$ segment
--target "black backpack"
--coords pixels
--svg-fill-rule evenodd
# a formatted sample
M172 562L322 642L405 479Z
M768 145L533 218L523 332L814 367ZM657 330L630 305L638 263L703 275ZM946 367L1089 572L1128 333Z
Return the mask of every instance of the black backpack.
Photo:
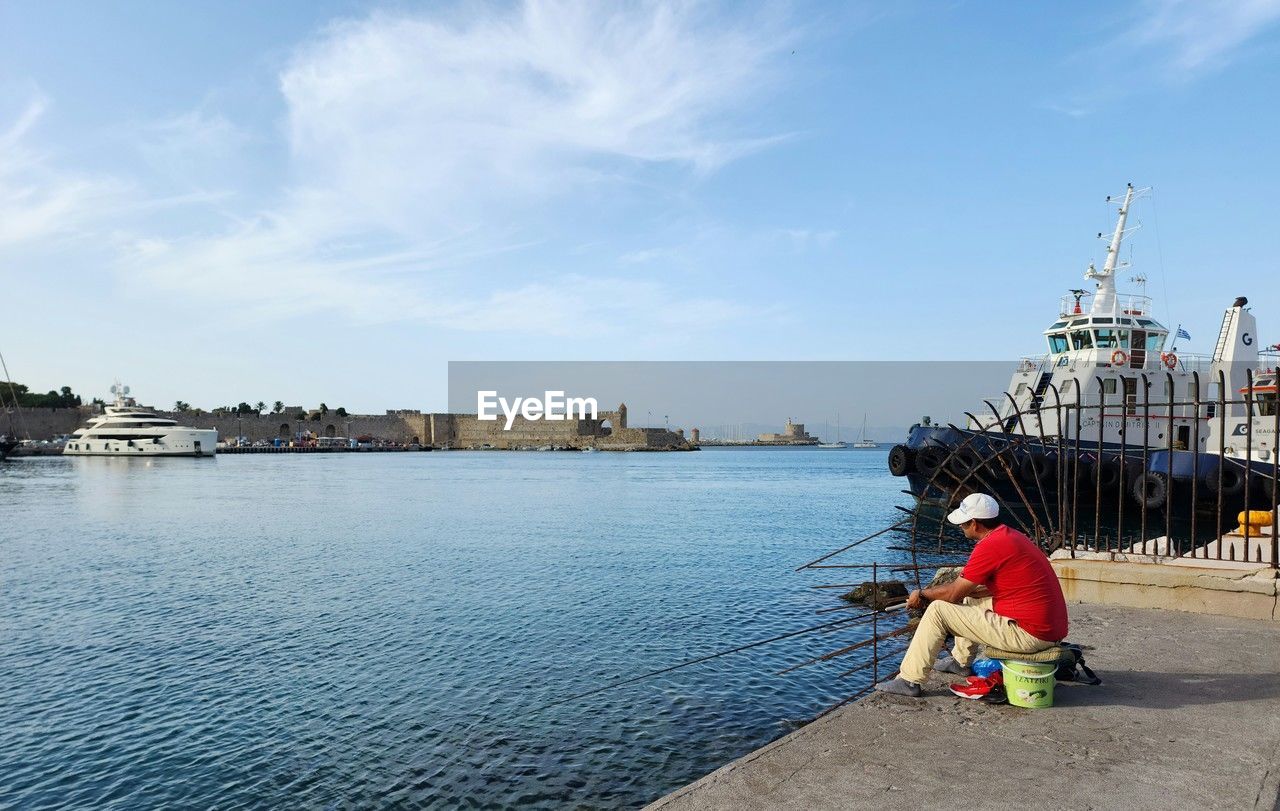
M1073 681L1091 685L1101 684L1102 680L1086 664L1081 646L1076 644L1063 641L1059 645L1064 652L1055 675L1057 681Z

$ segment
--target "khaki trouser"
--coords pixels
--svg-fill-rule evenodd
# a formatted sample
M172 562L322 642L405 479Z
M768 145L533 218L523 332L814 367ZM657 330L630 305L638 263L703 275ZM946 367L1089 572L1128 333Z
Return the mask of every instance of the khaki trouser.
M966 598L964 604L955 604L939 601L930 602L909 646L900 669L902 678L915 683L924 682L949 634L956 636L952 657L961 665L968 666L976 658L978 645L988 645L999 649L1023 653L1033 653L1052 647L1055 643L1041 640L1023 630L1012 620L990 611L992 600L987 597L982 599Z

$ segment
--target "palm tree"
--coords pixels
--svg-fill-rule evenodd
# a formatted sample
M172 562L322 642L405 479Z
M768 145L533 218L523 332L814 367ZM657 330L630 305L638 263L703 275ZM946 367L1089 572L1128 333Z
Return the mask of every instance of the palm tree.
M280 414L284 409L284 403L278 400L273 403L272 414Z
M182 413L190 410L190 406L186 401L177 400L174 405L174 411L177 412Z
M322 402L319 407L320 412L322 416L327 415L329 409L327 405Z
M261 416L262 412L266 409L266 404L262 401L257 401L254 407L255 411L258 416Z

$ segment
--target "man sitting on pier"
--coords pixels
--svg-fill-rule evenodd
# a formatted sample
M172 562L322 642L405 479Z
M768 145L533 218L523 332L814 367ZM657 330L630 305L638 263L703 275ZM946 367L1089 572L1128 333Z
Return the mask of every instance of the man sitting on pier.
M977 542L959 578L950 583L913 591L906 602L910 609L929 603L903 660L899 677L874 686L879 691L918 698L930 668L967 677L979 644L1021 653L1034 653L1050 648L1067 636L1067 609L1059 581L1045 554L1028 537L998 521L999 507L993 496L973 493L946 517L949 522L960 527L967 538ZM948 635L956 637L953 652L934 662Z

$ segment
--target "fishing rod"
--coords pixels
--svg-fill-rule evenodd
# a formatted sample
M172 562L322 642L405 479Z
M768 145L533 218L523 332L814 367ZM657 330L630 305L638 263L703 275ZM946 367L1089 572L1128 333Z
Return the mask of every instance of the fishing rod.
M522 718L542 712L553 707L568 703L674 671L718 658L805 634L854 624L863 617L847 617L841 619L806 628L780 634L776 636L709 654L653 671L613 682L547 703L513 717Z

